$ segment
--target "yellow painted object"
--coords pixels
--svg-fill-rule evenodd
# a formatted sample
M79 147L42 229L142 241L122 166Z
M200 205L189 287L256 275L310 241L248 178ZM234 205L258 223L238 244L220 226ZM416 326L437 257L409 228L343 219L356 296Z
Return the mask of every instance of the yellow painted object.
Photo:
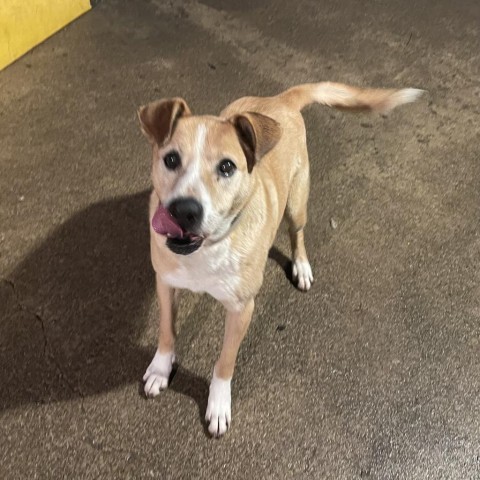
M73 20L92 8L91 0L0 0L0 70L7 66L35 46L62 28Z

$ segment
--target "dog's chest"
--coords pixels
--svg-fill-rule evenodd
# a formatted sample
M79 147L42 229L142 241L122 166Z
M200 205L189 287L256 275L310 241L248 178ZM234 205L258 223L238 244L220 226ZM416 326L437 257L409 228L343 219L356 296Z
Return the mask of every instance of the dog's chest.
M226 239L217 244L201 249L193 254L179 258L179 266L174 270L170 271L162 276L164 282L175 288L188 289L194 292L207 292L219 301L232 301L236 297L235 292L239 282L239 274L240 264L238 256L233 253L230 248L230 240Z

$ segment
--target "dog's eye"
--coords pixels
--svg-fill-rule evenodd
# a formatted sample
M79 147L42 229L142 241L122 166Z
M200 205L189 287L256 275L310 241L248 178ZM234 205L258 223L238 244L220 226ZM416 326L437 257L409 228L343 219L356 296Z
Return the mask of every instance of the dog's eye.
M220 175L226 177L230 177L235 171L237 167L236 166L232 161L228 159L224 159L219 163L218 167L218 171Z
M164 161L166 168L170 170L174 170L181 166L181 159L179 153L175 151L171 151L164 156Z

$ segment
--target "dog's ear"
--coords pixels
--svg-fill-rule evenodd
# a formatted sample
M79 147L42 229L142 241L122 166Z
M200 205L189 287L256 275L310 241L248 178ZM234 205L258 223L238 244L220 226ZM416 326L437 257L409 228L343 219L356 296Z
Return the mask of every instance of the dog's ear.
M280 124L271 118L258 113L248 112L233 116L230 120L236 130L239 141L246 157L248 172L250 173L256 163L274 147L281 138L282 132Z
M137 113L141 126L142 131L151 144L156 144L161 146L167 142L171 137L174 131L177 122L180 117L192 114L185 101L180 98L173 98L171 99L164 99L156 101L144 106L140 107Z

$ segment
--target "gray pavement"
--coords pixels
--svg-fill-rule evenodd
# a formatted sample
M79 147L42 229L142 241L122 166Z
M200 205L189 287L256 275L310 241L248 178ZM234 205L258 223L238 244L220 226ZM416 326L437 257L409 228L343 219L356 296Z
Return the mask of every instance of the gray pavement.
M141 0L134 2L106 1L0 73L0 478L319 479L480 479L480 263L479 44L480 7L478 1L324 2ZM288 280L288 241L283 228L277 238L258 299L254 321L240 352L233 388L233 428L220 442L207 438L204 422L209 376L222 339L222 310L211 298L185 293L179 313L178 368L170 389L153 402L142 396L140 379L155 349L155 303L149 255L146 210L149 182L149 149L136 126L135 107L159 97L184 96L195 113L217 113L227 102L246 94L270 95L299 82L333 80L360 85L425 88L429 93L417 104L401 108L388 117L344 114L314 105L305 112L313 183L305 241L317 280L309 294L298 292Z

